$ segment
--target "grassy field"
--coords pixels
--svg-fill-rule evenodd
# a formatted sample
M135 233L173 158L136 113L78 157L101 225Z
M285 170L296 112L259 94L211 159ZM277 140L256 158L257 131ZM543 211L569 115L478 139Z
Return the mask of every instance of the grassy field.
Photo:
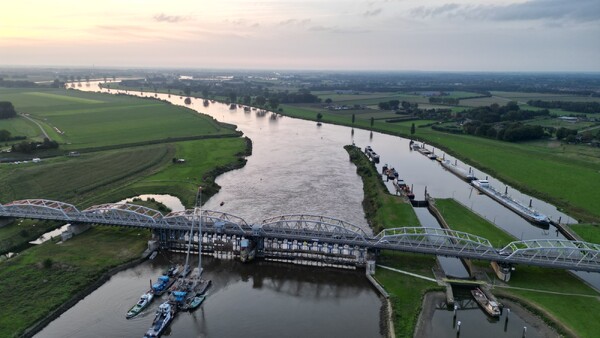
M534 305L534 311L548 318L554 318L557 322L573 331L580 337L596 337L600 331L600 323L597 319L597 314L600 310L600 294L595 291L566 271L523 266L519 266L513 274L509 283L511 287L523 288L528 290L513 289L496 287L493 293L510 297L528 305ZM578 295L588 295L594 297L587 297ZM540 292L545 290L551 293Z
M437 290L443 290L436 283L417 278L381 268L377 268L375 276L378 282L384 286L385 290L389 293L394 315L392 315L396 337L413 337L414 332L423 301L423 297L427 292ZM377 263L388 266L433 278L431 270L437 264L435 256L430 256L414 254L393 252L385 252Z
M112 190L137 177L148 175L167 165L175 155L175 146L167 144L161 144L140 148L131 148L83 154L79 157L73 158L63 157L38 163L22 164L0 164L0 189L3 193L0 197L0 202L6 203L12 200L34 198L54 199L77 204L84 204L100 191Z
M133 192L130 196L146 193L167 193L179 197L184 205L191 207L194 203L198 185L203 187L203 195L209 196L216 192L216 187L212 186L214 178L208 177L211 171L237 167L243 164L243 160L240 156L246 152L246 145L243 139L237 138L224 138L226 139L203 140L180 142L176 144L176 157L185 159L186 163L180 164L169 163L166 168L152 175L146 177L132 184L128 189Z
M476 214L472 212L453 199L436 199L435 202L436 206L450 227L454 230L465 232L488 239L493 246L498 247L503 247L509 243L516 240L513 236L498 228L488 221Z
M189 109L154 100L137 98L125 96L109 95L61 89L36 89L32 91L20 89L0 89L0 95L4 100L11 101L18 111L27 113L41 124L53 139L65 144L60 147L64 150L70 150L162 140L170 138L229 135L236 135L233 129L224 127L212 118L197 113ZM10 131L15 135L19 134L15 126L8 125Z
M0 263L0 297L3 301L3 305L0 309L0 337L15 337L28 327L68 300L111 268L139 257L145 248L148 234L134 229L98 227L90 230L62 244L56 244L51 241L28 249L13 259Z
M572 224L568 226L573 229L583 240L592 243L600 243L600 226L593 224Z
M50 221L26 220L19 219L12 222L12 223L0 228L0 255L6 254L7 252L20 251L21 248L28 245L28 242L38 239L41 235L62 225L62 223Z

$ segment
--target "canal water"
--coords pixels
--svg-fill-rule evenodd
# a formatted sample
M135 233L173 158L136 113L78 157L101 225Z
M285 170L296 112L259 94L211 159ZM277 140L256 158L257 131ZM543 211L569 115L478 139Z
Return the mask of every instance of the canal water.
M385 162L399 170L400 177L413 186L418 199L423 199L425 188L436 198L453 198L519 238L555 238L555 232L537 228L484 195L478 195L469 185L441 167L437 162L409 149L409 140L378 133L325 124L319 127L313 122L284 117L270 112L263 115L217 103L204 107L201 99L193 99L190 107L224 122L235 124L253 141L253 152L244 168L220 175L217 180L222 190L206 202L204 208L231 213L253 223L268 217L286 214L319 214L350 221L370 233L362 208L362 182L342 145L354 143L363 148L370 144L381 156L379 171ZM169 337L205 336L210 337L248 336L322 336L379 337L379 313L381 302L361 273L310 268L261 262L245 266L229 260L207 261L205 272L215 285L205 303L195 314L182 314L174 321ZM119 273L40 332L37 337L102 337L141 336L148 329L157 303L141 317L126 322L124 315L148 286L149 280L157 277L176 256L165 257L156 259ZM568 219L551 205L534 199L533 206L553 218ZM159 98L183 105L183 97L158 94ZM511 189L512 195L525 201L530 199ZM83 90L99 90L95 84ZM487 317L479 310L479 321Z

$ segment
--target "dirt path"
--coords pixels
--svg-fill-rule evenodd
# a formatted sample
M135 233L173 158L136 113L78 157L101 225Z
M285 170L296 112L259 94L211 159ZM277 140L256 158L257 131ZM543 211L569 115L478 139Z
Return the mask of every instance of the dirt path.
M26 115L22 113L20 113L21 116L27 119L36 124L39 128L43 137L48 139L51 140L50 136L49 136L43 128L37 121Z

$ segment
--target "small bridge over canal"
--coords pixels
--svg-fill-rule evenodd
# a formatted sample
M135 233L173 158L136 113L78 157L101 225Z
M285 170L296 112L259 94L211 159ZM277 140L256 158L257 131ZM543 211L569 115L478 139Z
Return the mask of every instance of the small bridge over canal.
M243 248L242 240L249 239L257 256L275 260L314 262L337 265L364 266L380 249L494 261L503 264L522 264L561 269L594 272L600 272L600 245L586 242L554 239L515 241L502 248L494 248L487 239L467 233L446 229L419 227L406 227L387 229L374 236L368 234L358 226L333 218L314 215L286 215L268 218L259 223L249 224L240 217L217 211L201 210L202 232L202 251L229 251L238 255ZM123 226L151 230L159 246L164 249L183 250L186 246L192 224L198 221L199 215L190 209L165 215L156 210L132 204L103 204L80 210L73 205L57 201L38 199L29 199L0 204L0 217L53 220L74 224L85 224ZM197 234L191 234L197 249L199 241Z

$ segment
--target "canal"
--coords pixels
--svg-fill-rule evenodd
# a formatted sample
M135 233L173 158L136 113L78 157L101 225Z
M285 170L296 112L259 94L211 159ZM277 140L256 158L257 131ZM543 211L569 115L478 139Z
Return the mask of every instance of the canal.
M378 133L327 124L318 127L314 122L284 117L273 113L259 114L255 111L246 112L216 102L204 107L201 99L194 99L189 107L225 122L234 124L253 141L253 152L245 167L219 176L216 181L223 189L205 203L204 208L226 212L242 217L250 224L271 216L303 213L324 215L349 221L370 232L362 208L362 183L343 146L353 143L363 148L370 144L381 156L379 171L384 162L396 168L403 180L413 186L418 199L423 199L425 188L436 198L453 198L519 238L556 238L555 232L537 228L485 196L477 194L469 185L441 167L437 162L409 149L409 140ZM265 262L243 265L233 260L206 260L205 272L214 284L204 305L196 313L177 316L169 337L230 337L243 335L269 337L292 336L329 336L380 337L380 299L360 272L319 269ZM157 302L141 317L126 322L124 315L148 286L150 279L154 279L174 260L181 260L180 255L163 256L119 273L40 332L36 337L96 337L141 336L150 325ZM533 207L555 219L568 217L548 204L533 198ZM159 98L183 105L183 97L158 94ZM530 198L510 189L513 196L526 202ZM86 90L99 90L94 84ZM491 177L492 184L500 184ZM480 320L486 320L482 312Z

